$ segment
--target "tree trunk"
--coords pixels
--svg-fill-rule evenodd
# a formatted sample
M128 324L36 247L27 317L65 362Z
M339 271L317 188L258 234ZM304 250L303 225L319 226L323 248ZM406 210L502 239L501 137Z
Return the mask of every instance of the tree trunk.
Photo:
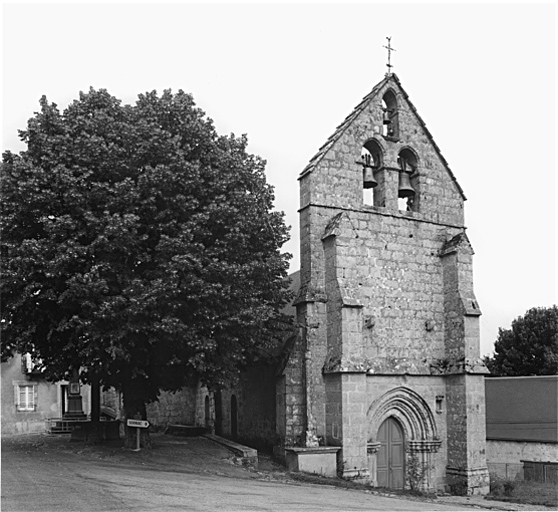
M90 417L91 421L90 438L94 442L100 442L103 438L102 434L100 431L100 415L101 393L101 387L98 379L93 379L90 384L91 408L91 413Z
M145 403L139 392L132 386L126 386L123 390L123 403L125 422L125 448L137 449L137 435L138 429L140 434L140 448L151 448L151 441L149 433L150 428L144 428L128 427L126 422L130 419L141 420L147 420Z
M94 424L100 421L101 387L98 380L96 379L91 381L90 387L91 397L91 420Z

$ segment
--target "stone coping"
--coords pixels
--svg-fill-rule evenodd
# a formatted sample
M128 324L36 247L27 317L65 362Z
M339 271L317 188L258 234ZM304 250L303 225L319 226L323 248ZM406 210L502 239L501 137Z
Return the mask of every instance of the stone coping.
M221 437L213 434L208 433L203 436L204 437L222 445L230 449L234 452L240 455L244 458L257 458L258 454L256 449L250 448L239 444L233 441Z
M285 447L284 450L296 453L307 454L312 454L335 453L341 449L341 447L333 446L320 446L316 447Z
M176 435L188 437L195 437L203 435L208 432L208 429L204 427L192 425L168 424L165 430L166 434Z

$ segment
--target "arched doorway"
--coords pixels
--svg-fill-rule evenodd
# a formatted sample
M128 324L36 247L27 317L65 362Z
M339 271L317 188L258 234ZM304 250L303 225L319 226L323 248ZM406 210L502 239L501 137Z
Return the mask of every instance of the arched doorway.
M375 486L384 486L394 488L403 488L406 478L405 467L407 455L412 458L416 457L428 468L435 466L434 454L436 454L441 444L434 416L429 406L422 396L415 391L403 386L399 386L388 391L372 402L368 410L369 432L367 447L369 458L369 469ZM429 469L418 487L423 490L435 487Z
M209 396L206 395L205 400L205 428L209 429L210 425L210 403Z
M216 391L214 396L215 402L215 434L221 436L223 435L223 412L222 395L221 391Z
M237 400L235 395L231 395L231 437L235 440L238 436L238 421Z
M396 419L390 415L381 425L378 431L377 440L380 445L378 450L377 459L377 480L378 486L395 489L403 489L405 484L405 441L403 429Z

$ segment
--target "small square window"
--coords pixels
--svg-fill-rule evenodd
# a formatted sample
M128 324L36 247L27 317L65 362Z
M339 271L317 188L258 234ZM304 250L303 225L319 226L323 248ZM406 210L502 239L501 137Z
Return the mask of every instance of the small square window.
M443 410L443 402L444 396L442 395L437 395L436 398L436 413L438 414L442 414Z
M36 402L35 398L36 390L36 386L32 384L19 384L16 388L16 407L18 411L36 411Z

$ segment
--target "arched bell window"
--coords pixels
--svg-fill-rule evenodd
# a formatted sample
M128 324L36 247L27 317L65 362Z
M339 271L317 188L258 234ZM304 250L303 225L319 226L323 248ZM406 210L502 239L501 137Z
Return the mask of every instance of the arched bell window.
M416 179L418 167L418 160L416 154L407 147L399 152L397 163L399 168L398 201L398 209L401 211L417 211L418 188Z
M383 181L383 177L380 177L378 172L383 164L383 160L382 149L376 140L370 139L363 145L361 153L363 184L363 203L366 205L382 206L379 200L379 191L378 186L380 181ZM383 189L383 184L380 188Z
M394 140L399 139L399 120L397 100L394 92L390 89L382 96L382 115L383 133L384 137Z

